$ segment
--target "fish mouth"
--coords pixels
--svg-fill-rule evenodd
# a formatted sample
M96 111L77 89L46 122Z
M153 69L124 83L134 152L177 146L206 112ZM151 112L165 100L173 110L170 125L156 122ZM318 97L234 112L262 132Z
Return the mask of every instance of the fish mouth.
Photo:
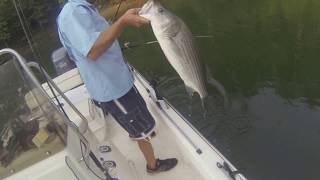
M155 0L148 0L142 7L139 12L139 15L143 15L142 16L147 14L150 10L154 4L155 2Z

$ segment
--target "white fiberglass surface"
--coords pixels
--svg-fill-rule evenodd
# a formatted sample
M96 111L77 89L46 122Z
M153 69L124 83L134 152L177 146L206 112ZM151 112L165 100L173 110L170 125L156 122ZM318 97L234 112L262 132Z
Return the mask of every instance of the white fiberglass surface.
M26 169L14 175L7 178L7 180L56 180L60 179L67 180L73 180L76 178L75 177L69 169L65 162L66 151L61 151L53 156L38 163L33 165Z
M157 106L149 96L144 87L141 86L141 83L136 82L137 87L145 99L148 105L150 111L156 120L156 136L151 139L156 156L163 159L166 158L174 157L179 160L179 164L171 171L151 175L146 172L146 163L142 154L138 147L137 143L129 138L128 134L116 123L111 116L107 116L105 127L92 129L92 133L99 142L97 143L109 142L118 150L132 170L131 172L122 171L121 173L130 173L130 180L176 180L178 179L191 180L213 179L229 179L221 169L217 169L215 163L222 160L207 145L203 146L206 143L197 141L201 146L204 153L200 156L195 153L195 149L189 144L184 143L185 139L177 134L176 130L167 120L163 119L161 112ZM95 121L90 116L88 99L89 101L89 97L84 86L80 86L67 92L66 94L80 111L89 119L89 128ZM67 105L65 108L71 120L77 120L79 117L75 114L71 112ZM97 147L96 142L90 142L92 147ZM199 139L195 133L191 133L194 139ZM211 157L213 157L212 161L205 159ZM184 129L185 124L180 127L180 128Z
M171 180L183 179L186 180L192 180L196 179L199 180L203 179L200 174L193 166L186 157L187 154L179 147L178 143L174 137L173 133L162 122L158 122L156 130L156 136L153 138L151 140L156 156L160 158L167 158L174 157L179 160L177 167L170 171L151 175L146 172L146 164L144 158L137 145L137 143L128 138L128 136L118 125L110 120L108 123L110 130L109 134L113 143L116 145L121 152L128 160L131 166L135 171L136 179L143 180L164 180L162 179Z
M103 131L107 131L107 135L106 140L110 141L121 153L126 159L130 165L134 173L135 179L140 180L160 180L164 179L171 180L175 180L181 178L185 180L203 179L200 174L195 168L193 163L186 157L188 152L181 147L180 148L178 140L175 136L161 119L156 119L157 123L156 132L156 136L151 139L154 149L156 156L160 158L167 158L174 157L178 158L179 162L178 166L172 170L167 172L161 173L154 175L147 174L146 169L146 164L143 156L138 147L137 143L129 138L128 134L116 123L111 116L106 116L106 122L107 129L103 129ZM82 94L81 98L84 100L80 101L78 100L75 104L78 109L82 112L84 112L84 115L91 119L88 112L88 99L84 98L87 94L83 95L83 87L79 87L66 94L74 96L77 92ZM77 119L73 113L70 117L72 119ZM99 136L99 132L92 131L97 136ZM68 107L65 111L69 112ZM92 121L90 119L89 127ZM101 139L101 137L97 137L97 139ZM97 130L101 132L101 129Z

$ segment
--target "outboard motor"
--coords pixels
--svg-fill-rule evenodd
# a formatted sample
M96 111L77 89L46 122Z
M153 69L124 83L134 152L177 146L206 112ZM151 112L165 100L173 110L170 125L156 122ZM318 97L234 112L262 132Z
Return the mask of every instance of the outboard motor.
M62 47L56 50L52 53L51 59L54 65L55 70L58 76L70 70L75 68L76 66L73 60L70 59L66 50L64 47Z

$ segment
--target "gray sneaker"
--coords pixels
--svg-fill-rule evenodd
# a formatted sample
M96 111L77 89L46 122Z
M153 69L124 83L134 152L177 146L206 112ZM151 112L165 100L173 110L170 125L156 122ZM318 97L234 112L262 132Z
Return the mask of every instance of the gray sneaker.
M147 166L147 168L146 168L148 173L152 174L160 172L167 171L173 168L177 165L178 161L176 158L172 158L168 159L164 159L164 160L157 159L156 166L156 168L152 169Z

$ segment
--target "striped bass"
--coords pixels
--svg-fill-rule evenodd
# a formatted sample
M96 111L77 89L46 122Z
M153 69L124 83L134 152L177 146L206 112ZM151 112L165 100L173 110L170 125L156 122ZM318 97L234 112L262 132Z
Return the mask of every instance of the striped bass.
M191 32L184 22L178 17L163 7L158 0L148 0L140 10L139 15L146 18L150 21L153 31L161 47L161 48L167 59L179 75L183 81L186 87L187 92L192 95L196 92L199 94L202 101L208 94L206 89L205 82L203 67L199 57L197 49L194 42L194 38Z

